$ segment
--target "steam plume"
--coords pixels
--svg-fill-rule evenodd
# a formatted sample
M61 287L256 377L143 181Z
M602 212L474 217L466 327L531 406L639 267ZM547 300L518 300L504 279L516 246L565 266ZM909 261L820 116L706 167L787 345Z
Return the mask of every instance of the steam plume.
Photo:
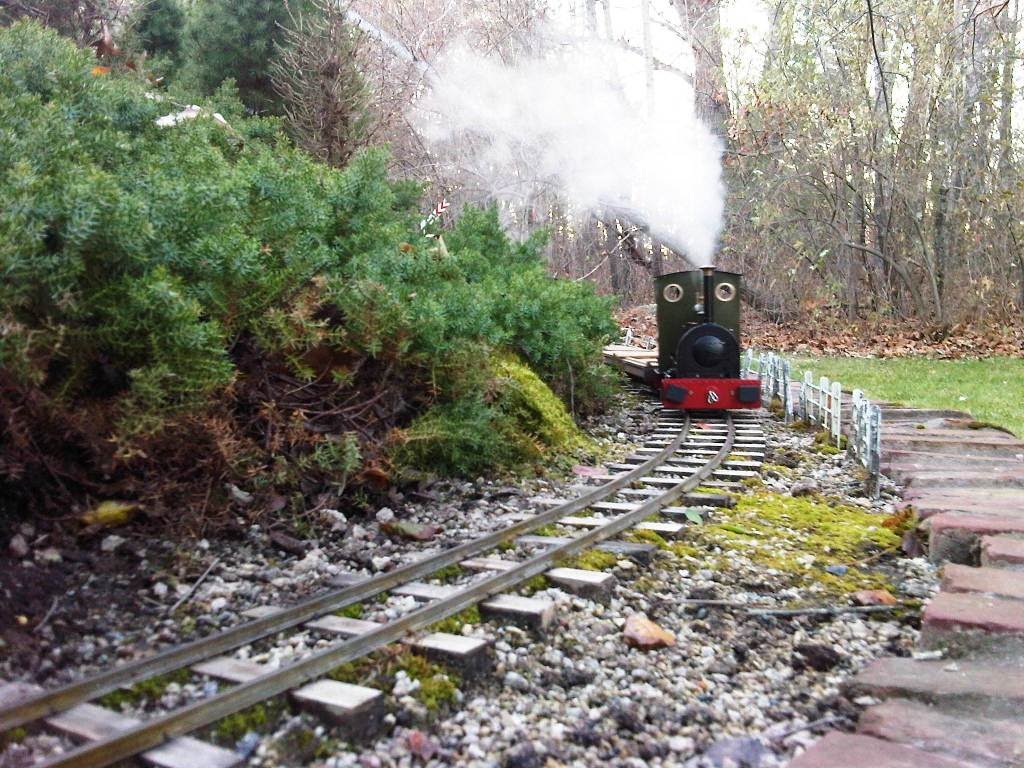
M693 263L710 263L722 219L724 191L721 179L720 143L693 113L692 94L677 75L667 75L647 111L629 98L634 94L644 95L642 60L595 40L560 46L556 54L508 66L459 46L440 58L432 73L430 91L421 102L417 125L437 153L486 186L495 199L523 198L538 185L556 185L578 209L613 215L622 214L649 227L651 232Z

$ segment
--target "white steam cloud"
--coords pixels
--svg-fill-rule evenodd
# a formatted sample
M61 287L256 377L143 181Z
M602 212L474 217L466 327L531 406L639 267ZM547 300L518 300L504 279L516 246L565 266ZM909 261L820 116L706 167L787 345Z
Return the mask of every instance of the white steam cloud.
M611 214L620 213L649 227L651 233L695 263L710 263L722 222L724 193L720 167L721 143L694 115L691 90L677 74L659 72L653 104L645 105L643 59L597 41L574 42L554 55L509 66L459 47L448 52L433 68L430 92L421 100L417 126L436 152L499 199L524 199L527 189L553 184L580 210Z

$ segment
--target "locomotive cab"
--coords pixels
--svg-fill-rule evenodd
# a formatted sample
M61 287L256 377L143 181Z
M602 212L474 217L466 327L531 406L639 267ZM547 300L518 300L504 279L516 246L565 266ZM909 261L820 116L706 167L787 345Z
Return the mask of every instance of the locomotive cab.
M740 360L740 274L709 268L666 274L655 279L659 356L655 378L665 407L684 409L760 408L760 383L758 379L742 379Z

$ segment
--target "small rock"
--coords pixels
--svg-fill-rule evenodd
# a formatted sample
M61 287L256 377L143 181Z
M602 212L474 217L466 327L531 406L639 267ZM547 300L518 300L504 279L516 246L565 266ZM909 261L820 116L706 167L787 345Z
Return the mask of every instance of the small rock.
M794 483L793 484L790 489L790 494L794 497L806 496L816 494L820 492L820 487L814 481L808 480L801 480Z
M418 541L428 541L434 538L441 532L441 527L434 525L428 525L403 521L381 523L381 530L389 535L401 538Z
M169 589L167 584L162 582L158 582L152 586L152 591L156 597L162 598L168 594Z
M101 552L112 553L126 541L125 538L114 534L110 534L103 539L100 546Z
M210 609L213 611L218 611L222 609L226 606L228 602L226 598L222 597L214 598L210 603Z
M856 592L851 596L854 603L863 606L886 605L895 605L897 602L896 598L889 592L883 589L875 590L861 590Z
M438 744L420 730L411 730L407 736L407 744L411 753L419 757L425 762L429 761L439 750Z
M246 505L252 502L253 498L253 495L241 489L237 486L233 484L228 484L228 490L233 500L241 504Z
M395 514L393 510L387 507L379 509L375 516L378 523L384 524L392 522L395 518Z
M842 565L827 565L824 570L828 573L838 576L843 576L849 571L848 566Z
M520 674L514 671L508 671L504 678L504 684L505 686L521 692L526 692L530 690L530 683Z
M759 768L770 752L761 741L752 737L738 737L719 740L710 746L703 756L704 760L717 768L725 768L732 765L736 768Z
M540 768L545 764L546 760L545 756L538 753L530 741L509 749L505 753L501 762L502 768Z
M240 739L236 743L235 748L235 752L245 759L251 756L261 742L261 738L259 734L250 730Z
M49 547L44 549L35 551L34 558L38 562L44 564L54 564L62 562L63 558L59 550L54 547Z
M16 558L23 558L29 553L29 547L25 537L20 534L17 534L10 539L8 548L12 556Z
M840 654L831 647L814 643L803 643L795 646L792 664L796 670L809 668L818 671L826 671L835 667L842 660Z
M648 650L675 645L675 634L665 630L642 614L633 614L626 619L623 631L626 642L631 646L643 650Z

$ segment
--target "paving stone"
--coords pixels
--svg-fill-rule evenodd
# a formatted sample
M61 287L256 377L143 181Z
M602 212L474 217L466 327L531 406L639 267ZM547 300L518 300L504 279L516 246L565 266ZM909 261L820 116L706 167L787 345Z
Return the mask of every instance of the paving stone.
M951 655L979 654L988 655L1024 652L1024 602L981 594L964 594L941 592L926 605L923 613L919 644L923 648L947 650Z
M616 583L615 575L609 573L581 569L558 567L548 571L544 574L548 579L566 591L593 600L603 601L609 598Z
M805 752L789 763L789 768L965 768L963 763L910 747L863 735L831 732L815 743Z
M300 706L314 711L330 720L332 724L339 728L345 738L356 741L367 739L376 734L380 729L385 711L383 693L376 689L344 683L328 679L321 679L292 692L292 697Z
M880 698L895 697L909 698L939 705L949 714L957 714L1017 717L1024 709L1024 669L1017 666L982 660L948 660L920 661L907 658L882 658L872 662L854 677L843 684L849 696L868 695Z
M1024 765L1024 721L1017 719L989 719L947 714L933 706L905 699L893 699L867 709L861 716L858 723L858 732L953 758L994 768L1008 768Z
M943 591L953 593L980 593L1005 598L1024 600L1024 574L996 568L966 566L957 564L947 564L943 570L941 586Z
M433 633L412 641L411 646L414 651L432 660L452 667L465 679L477 678L489 671L493 665L493 655L490 642L485 639L445 633Z
M985 536L1004 534L1024 535L1024 516L990 515L951 513L942 513L934 516L927 521L929 532L929 557L934 562L950 561L955 563L972 564L979 562L980 550L980 539Z
M346 637L354 637L380 628L381 624L375 622L334 615L325 615L306 623L304 627Z
M269 670L266 666L250 661L227 656L221 656L196 664L191 668L194 672L230 682L241 683L256 679L264 674Z
M554 620L554 603L549 600L544 600L513 595L502 594L480 604L480 611L483 616L507 622L539 632L547 630Z
M1024 539L1007 535L982 537L980 544L980 561L982 566L999 568L1018 571L1024 571Z

